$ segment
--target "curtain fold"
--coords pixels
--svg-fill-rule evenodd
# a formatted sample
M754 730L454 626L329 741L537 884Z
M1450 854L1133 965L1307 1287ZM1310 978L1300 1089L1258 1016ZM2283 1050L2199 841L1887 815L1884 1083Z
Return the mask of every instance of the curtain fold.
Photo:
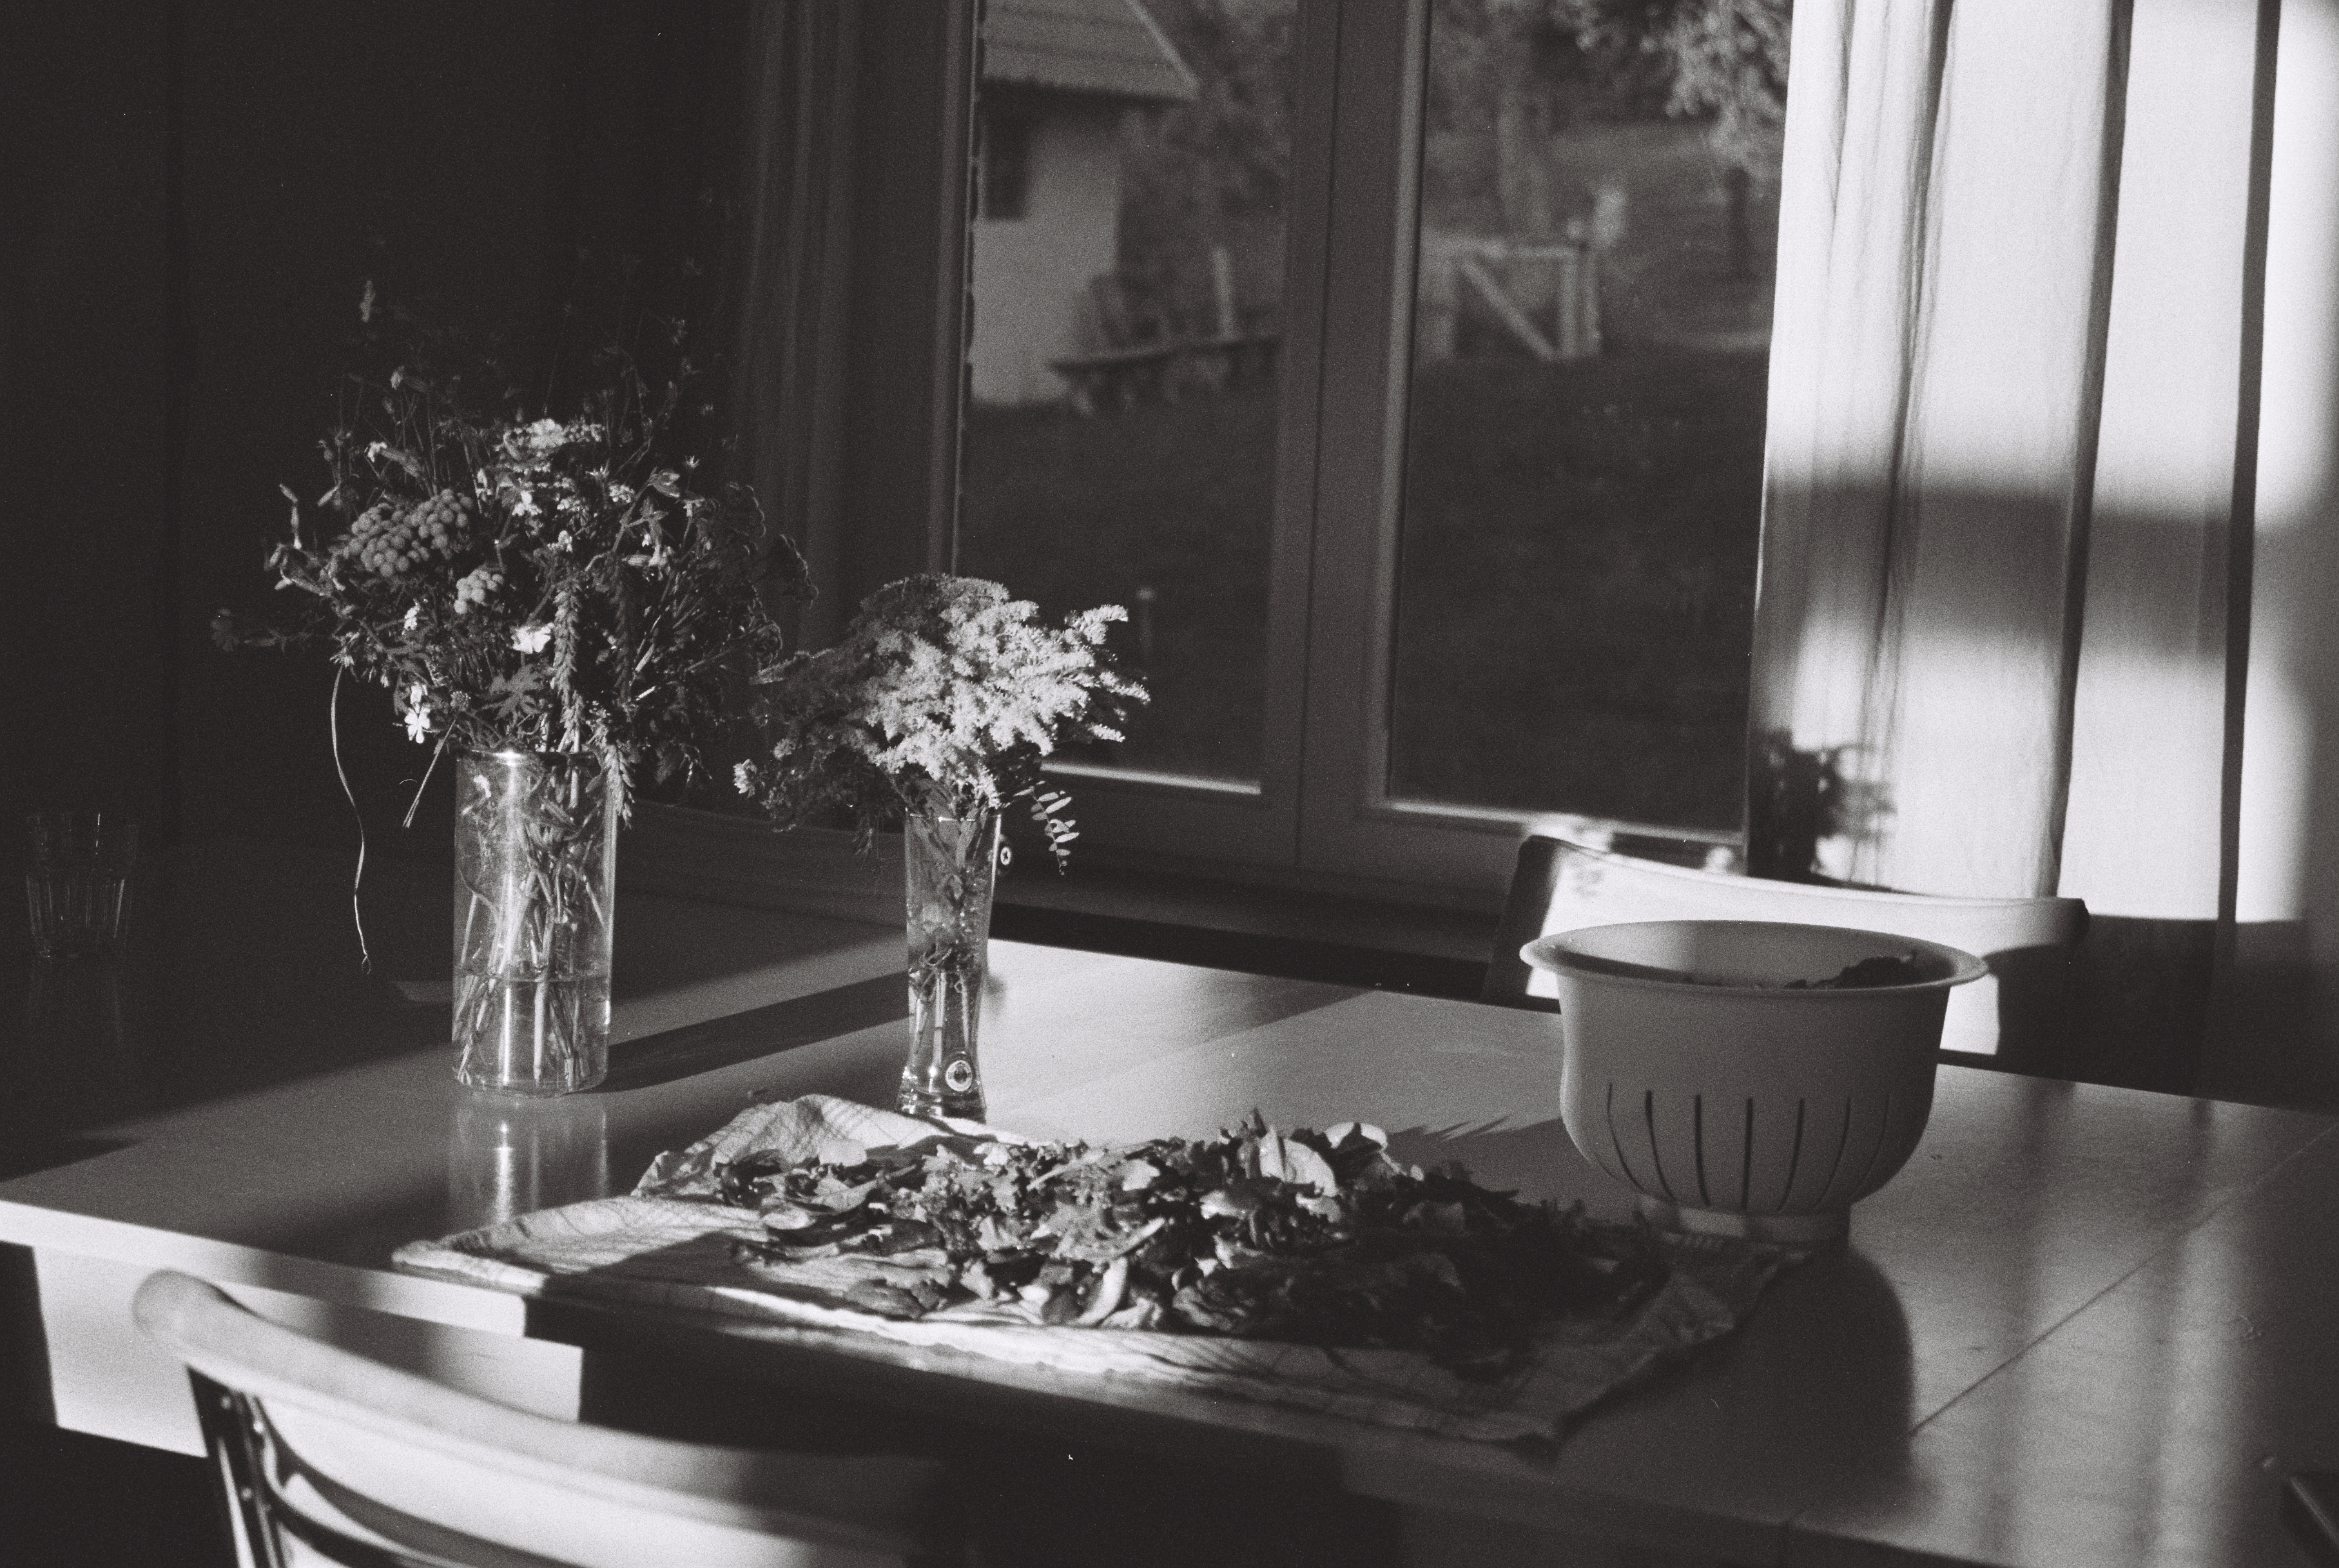
M676 414L694 450L755 491L769 526L795 542L823 582L836 580L848 314L854 252L855 149L867 15L860 0L584 0L564 33L563 112L548 197L548 281L539 384L564 388L591 379L603 321L629 332L654 380L691 366L696 394ZM744 810L725 781L729 763L748 741L744 730L713 749L713 775L683 798L694 805ZM850 613L831 597L796 612L790 641L825 640L814 616ZM745 710L747 671L740 670L736 705Z
M2128 54L2127 118L2087 578L2060 886L2096 912L2081 972L2086 1015L2071 1046L2070 1074L2165 1087L2196 1088L2219 971L2232 957L2246 650L2249 639L2256 409L2266 189L2258 156L2272 134L2265 110L2279 7L2270 0L2135 0Z
M1750 720L1749 866L1760 876L1813 877L1927 893L2028 896L2056 892L2068 779L2119 157L2127 9L2117 0L2038 7L2015 0L1804 0L1795 18Z
M799 544L820 582L837 581L842 409L851 267L854 123L861 27L856 0L794 0L751 6L741 50L743 99L730 182L737 213L724 256L723 335L730 360L729 404L737 477L754 487L771 524ZM852 606L816 603L810 614L824 623Z

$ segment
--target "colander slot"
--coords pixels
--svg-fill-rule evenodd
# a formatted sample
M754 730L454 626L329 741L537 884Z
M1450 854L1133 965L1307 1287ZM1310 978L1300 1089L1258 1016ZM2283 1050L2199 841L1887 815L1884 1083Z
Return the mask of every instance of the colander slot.
M1602 1145L1590 1123L1590 1111L1586 1108L1583 1112L1584 1125L1579 1133L1571 1118L1569 1124L1570 1136L1584 1157L1612 1180L1625 1182L1629 1180L1616 1157L1613 1125L1608 1126L1610 1139L1608 1145ZM1608 1104L1604 1113L1613 1122L1613 1103L1614 1086L1612 1080L1606 1087Z
M1712 1206L1708 1188L1705 1168L1704 1132L1702 1122L1702 1093L1693 1096L1693 1145L1694 1166L1701 1207L1710 1209Z
M1907 1158L1920 1144L1929 1118L1931 1100L1931 1084L1925 1083L1891 1101L1892 1114L1888 1119L1885 1130L1886 1149L1880 1159Z
M1672 1189L1663 1170L1654 1116L1654 1090L1643 1090L1643 1113L1653 1165L1660 1189L1668 1202L1679 1202Z
M1612 1080L1607 1086L1606 1120L1618 1166L1626 1185L1645 1190L1644 1185L1633 1173L1625 1154L1623 1143L1615 1128L1614 1115L1616 1084Z
M1866 1184L1880 1169L1889 1169L1895 1154L1887 1145L1887 1132L1893 1102L1880 1096L1876 1099L1855 1097L1848 1103L1846 1147L1841 1160L1841 1168L1820 1198L1823 1207L1842 1208L1867 1190Z
M1892 1125L1892 1093L1888 1090L1885 1094L1883 1113L1858 1184L1849 1189L1852 1194L1868 1190L1870 1178L1879 1159L1888 1144Z
M1772 1212L1785 1211L1793 1193L1803 1141L1808 1101L1799 1097L1796 1104L1794 1131L1787 1163L1786 1178L1781 1188L1778 1201L1772 1208Z
M1755 1123L1755 1101L1751 1096L1744 1100L1743 1130L1742 1145L1742 1178L1739 1207L1742 1211L1751 1208Z
M1829 1162L1827 1179L1821 1185L1814 1207L1824 1207L1834 1187L1849 1141L1853 1116L1853 1100L1848 1096L1843 1102L1843 1116L1835 1149Z

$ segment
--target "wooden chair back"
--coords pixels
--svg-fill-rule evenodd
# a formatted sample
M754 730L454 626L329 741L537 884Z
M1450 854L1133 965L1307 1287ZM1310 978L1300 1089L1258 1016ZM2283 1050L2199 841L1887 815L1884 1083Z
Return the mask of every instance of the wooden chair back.
M2088 918L2079 899L1942 897L1773 881L1665 864L1536 834L1523 843L1483 993L1485 1001L1556 1009L1552 977L1530 970L1517 950L1540 935L1594 925L1666 919L1724 919L1800 922L1877 931L1938 942L1977 954L1989 963L1990 976L1951 991L1942 1042L1943 1051L2018 1060L2051 1051L2064 1031L2073 956Z
M266 1568L321 1561L363 1568L421 1563L478 1568L634 1568L656 1562L700 1568L891 1568L956 1561L941 1464L920 1460L788 1454L689 1444L552 1419L498 1404L360 1356L260 1318L207 1283L166 1270L145 1280L133 1304L137 1324L187 1364L243 1562Z

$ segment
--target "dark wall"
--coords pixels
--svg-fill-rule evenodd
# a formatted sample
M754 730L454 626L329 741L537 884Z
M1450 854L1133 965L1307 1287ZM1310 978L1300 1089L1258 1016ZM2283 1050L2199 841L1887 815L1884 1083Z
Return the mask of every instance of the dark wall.
M69 6L11 5L0 14L0 867L21 855L20 814L39 805L102 805L167 824L173 799L172 560L167 462L167 35L163 8L130 0L93 0Z
M704 314L721 358L722 301L690 299L691 280L740 276L720 250L737 230L745 94L771 91L745 44L761 12L747 0L417 0L353 6L223 0L95 0L66 6L8 5L0 23L0 818L12 858L17 814L37 802L107 804L136 814L161 838L261 837L351 848L356 835L328 743L330 670L319 655L216 651L208 628L217 609L281 610L263 562L287 521L281 484L312 505L326 483L317 442L332 422L364 281L458 325L503 334L510 361L538 376L555 361L579 278L631 256L670 309ZM947 513L950 419L933 393L936 339L950 340L940 167L963 167L942 62L969 7L861 7L856 204L846 328L841 557L854 584L832 586L830 604L934 559ZM410 833L397 826L429 755L391 722L385 693L351 685L340 698L340 751L375 853L443 859L449 841L444 769Z
M315 441L327 427L363 278L445 296L469 313L534 326L563 241L550 216L569 176L562 88L577 66L554 5L417 0L395 7L103 3L9 7L0 51L0 514L7 552L0 572L0 817L12 859L20 812L42 804L108 805L137 816L155 840L246 833L347 845L353 835L327 745L328 673L321 659L217 653L207 630L216 608L279 609L262 564L286 516L280 482L312 498L322 484ZM391 725L380 693L352 693L343 717L344 751L370 805L381 806L421 756Z
M186 836L255 835L345 845L352 829L327 745L331 676L321 657L214 651L207 629L216 608L283 612L262 566L287 519L280 483L311 503L326 485L316 443L334 419L339 373L356 328L362 281L469 319L537 324L555 251L554 193L563 173L563 76L574 61L553 3L410 0L395 7L268 5L189 0L182 68L189 411L183 469L178 650L183 672L178 731ZM400 784L419 779L429 754L392 725L384 693L351 685L343 695L341 748L378 851L444 853L443 814L400 836Z

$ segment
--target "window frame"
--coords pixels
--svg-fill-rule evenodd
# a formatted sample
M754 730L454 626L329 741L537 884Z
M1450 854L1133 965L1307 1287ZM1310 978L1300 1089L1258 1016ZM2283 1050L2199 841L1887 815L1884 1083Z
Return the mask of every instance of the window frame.
M1270 552L1261 776L1255 785L1058 761L1049 766L1074 793L1084 855L1113 863L1483 909L1500 906L1522 838L1535 832L1734 847L1743 833L1400 798L1387 790L1395 630L1430 0L1298 0L1277 452Z

